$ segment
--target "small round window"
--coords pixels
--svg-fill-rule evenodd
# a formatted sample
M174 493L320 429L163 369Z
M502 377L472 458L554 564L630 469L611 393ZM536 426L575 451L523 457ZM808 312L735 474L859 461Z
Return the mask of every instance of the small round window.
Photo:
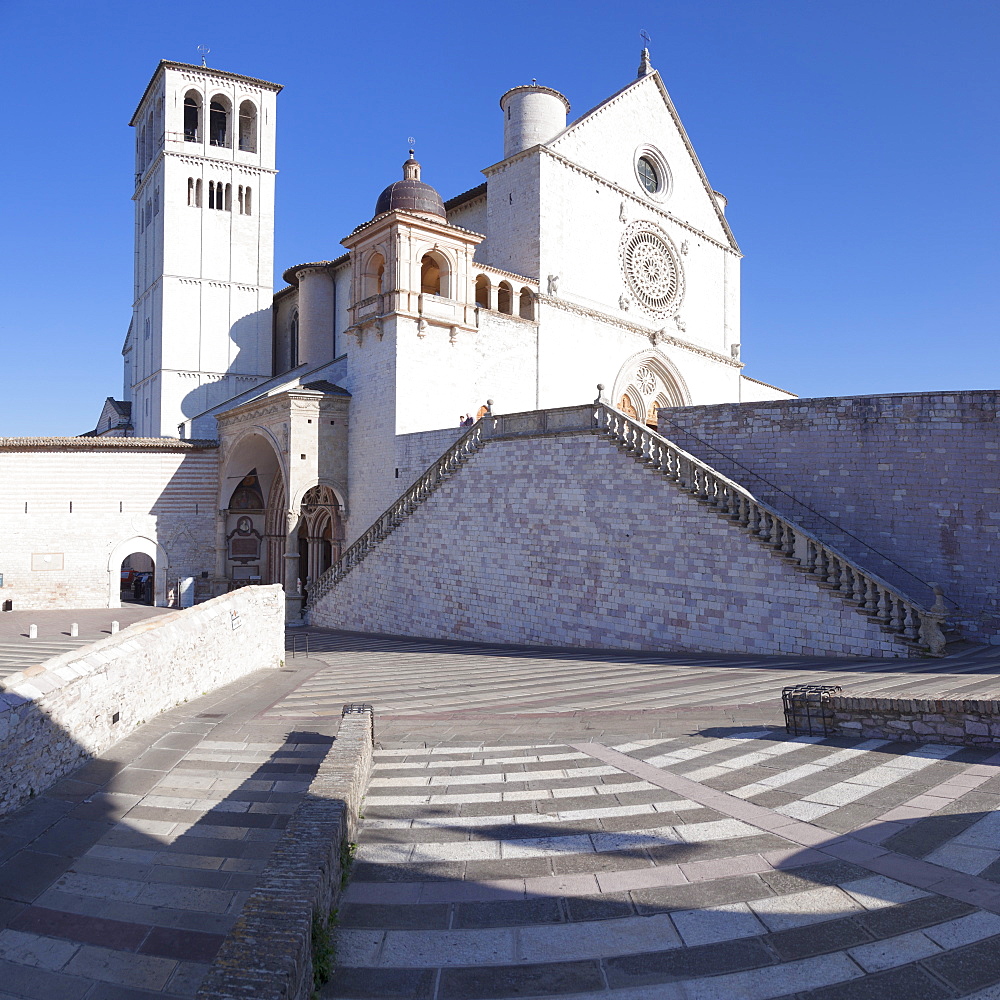
M637 166L637 172L640 180L643 186L649 194L654 194L659 190L660 184L659 176L656 168L649 158L643 156L638 159Z
M665 158L657 148L649 144L645 144L635 149L633 162L636 178L641 192L646 196L656 201L662 201L669 197L672 185L671 173Z

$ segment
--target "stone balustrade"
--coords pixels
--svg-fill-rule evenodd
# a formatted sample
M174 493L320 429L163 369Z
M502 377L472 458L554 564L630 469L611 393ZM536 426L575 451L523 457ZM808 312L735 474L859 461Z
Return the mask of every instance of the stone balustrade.
M585 432L598 433L611 439L617 446L755 538L758 542L811 576L819 586L829 589L910 648L938 657L944 654L946 640L943 630L945 607L940 589L930 584L936 598L933 607L925 606L786 517L736 483L649 428L599 400L593 404L499 415L487 414L461 438L350 547L314 588L310 601L314 603L346 575L446 479L490 440Z

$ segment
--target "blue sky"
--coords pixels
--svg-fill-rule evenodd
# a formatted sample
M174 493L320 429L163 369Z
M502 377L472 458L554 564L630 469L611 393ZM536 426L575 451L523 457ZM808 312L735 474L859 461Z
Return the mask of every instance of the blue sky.
M652 36L651 51L714 186L729 197L728 217L743 251L743 354L748 374L807 396L998 387L998 92L996 67L1000 5L994 0L765 0L671 0L667 2L513 2L482 7L459 2L362 4L305 0L291 6L251 2L3 2L0 82L6 95L0 250L4 308L0 320L0 435L77 434L93 426L106 395L121 396L120 353L131 306L133 133L126 124L159 58L195 62L199 43L211 46L210 65L285 84L279 106L276 272L298 262L337 256L341 237L370 216L379 190L397 177L409 134L416 136L425 176L446 198L482 182L479 170L502 157L501 92L534 78L567 94L575 117L634 78L641 28Z

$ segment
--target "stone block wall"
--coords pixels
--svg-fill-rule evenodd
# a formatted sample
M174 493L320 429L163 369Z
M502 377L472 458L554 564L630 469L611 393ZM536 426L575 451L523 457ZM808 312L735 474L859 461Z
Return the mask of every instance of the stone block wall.
M924 742L986 747L1000 744L1000 702L989 700L887 698L848 694L834 694L823 704L827 734L860 739L888 739L909 742ZM789 696L790 710L786 707L786 723L791 731L802 731L805 694L796 693Z
M313 624L353 630L484 641L631 649L842 655L906 656L908 650L835 594L686 493L640 465L603 436L581 433L490 441L449 478L358 565L316 603L309 616Z
M130 438L0 439L0 571L3 575L0 601L11 601L14 609L117 607L121 560L136 550L153 556L157 564L159 597L181 577L195 577L197 586L203 572L214 572L215 519L217 506L218 454L214 444L204 446L188 441Z
M939 583L949 601L949 615L960 622L967 638L1000 644L1000 418L1000 391L972 391L806 399L661 409L659 432L813 532L923 604L933 601L926 583Z
M319 923L327 933L340 895L349 845L356 840L362 803L372 770L374 723L372 708L368 705L345 707L345 713L333 745L284 832L241 913L197 992L197 1000L234 1000L237 996L259 1000L309 1000L314 997L313 928Z
M136 623L118 634L58 656L3 679L0 698L0 814L12 810L25 799L46 788L90 757L97 755L164 710L260 670L279 667L284 661L284 596L280 586L247 587L192 608Z

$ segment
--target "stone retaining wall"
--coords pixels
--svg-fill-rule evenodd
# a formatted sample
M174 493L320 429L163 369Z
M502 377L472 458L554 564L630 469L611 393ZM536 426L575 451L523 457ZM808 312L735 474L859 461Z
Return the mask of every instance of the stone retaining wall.
M996 570L1000 544L1000 392L993 390L800 399L738 404L665 408L659 411L659 432L850 557L928 607L933 599L926 582L939 583L948 599L948 617L960 623L965 638L1000 645L1000 575Z
M808 655L906 657L914 650L774 550L685 491L621 452L611 440L591 432L534 435L538 415L526 414L525 436L491 440L453 472L358 564L309 607L309 624L355 631L492 642L626 649Z
M313 918L329 934L330 916L339 899L346 850L356 837L361 805L371 773L374 736L374 721L371 706L347 706L335 741L273 852L256 889L251 895L218 954L196 997L202 1000L309 1000L313 990Z
M804 732L807 727L807 714L822 713L822 723L817 732L838 736L862 739L882 738L911 742L922 742L977 746L992 746L1000 744L1000 701L983 700L888 698L835 694L824 700L820 710L818 698L807 705L808 694L795 692L788 696L786 706L786 724L791 732Z
M244 588L192 608L139 622L113 636L63 654L4 678L0 691L0 815L14 809L27 798L43 790L89 758L99 754L161 712L259 670L281 666L284 658L284 600L281 586Z

